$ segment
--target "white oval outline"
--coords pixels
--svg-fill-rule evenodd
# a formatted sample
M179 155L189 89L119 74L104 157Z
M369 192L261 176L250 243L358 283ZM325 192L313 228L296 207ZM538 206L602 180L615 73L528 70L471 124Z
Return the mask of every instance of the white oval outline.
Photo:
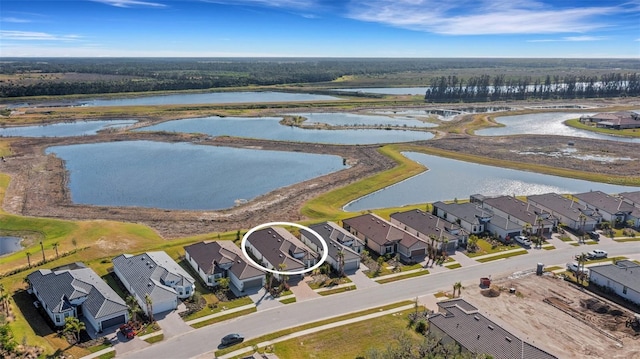
M314 270L315 269L320 267L326 260L328 256L328 247L327 243L321 235L308 227L296 223L286 222L268 222L252 228L243 236L241 243L241 249L246 259L252 264L262 270L276 274L283 275L292 275L303 274ZM301 271L280 271L273 269L269 269L262 265L255 262L248 254L246 248L246 242L249 236L254 232L263 228L274 226L291 226L306 230L311 233L319 239L323 248L323 254L320 260L313 266Z

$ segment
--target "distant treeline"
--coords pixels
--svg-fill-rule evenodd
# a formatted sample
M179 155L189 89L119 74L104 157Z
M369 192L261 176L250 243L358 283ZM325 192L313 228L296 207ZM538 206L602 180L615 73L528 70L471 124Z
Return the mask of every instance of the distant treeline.
M558 76L547 76L543 82L539 79L532 80L531 77L507 78L503 75L492 76L488 75L475 76L464 80L460 79L455 76L443 76L433 79L425 95L425 102L478 102L535 99L565 99L611 97L640 96L640 73L611 73L598 76L578 76L574 75Z
M421 74L427 82L435 71L464 72L465 76L486 73L551 73L565 73L565 69L582 73L601 73L606 69L619 69L623 72L634 71L640 67L640 61L633 59L500 59L478 58L434 58L430 59L402 58L3 58L0 64L0 74L8 75L7 79L0 80L0 97L14 97L136 92L192 90L261 85L324 83L335 80L343 76L368 76L376 80L380 75L397 74Z

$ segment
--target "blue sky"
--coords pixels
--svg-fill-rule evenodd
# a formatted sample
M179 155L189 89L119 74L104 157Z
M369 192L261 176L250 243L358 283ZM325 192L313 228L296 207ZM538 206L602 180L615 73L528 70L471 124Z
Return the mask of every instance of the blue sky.
M3 0L0 4L0 57L59 57L300 57L571 57L640 58L640 0L397 0L65 0Z

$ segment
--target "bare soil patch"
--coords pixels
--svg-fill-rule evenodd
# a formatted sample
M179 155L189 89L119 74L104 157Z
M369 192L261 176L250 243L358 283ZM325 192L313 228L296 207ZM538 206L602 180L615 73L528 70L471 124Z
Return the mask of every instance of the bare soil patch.
M640 357L640 332L626 326L626 321L634 315L631 311L597 296L549 273L542 276L531 274L516 277L493 278L492 287L500 291L500 295L493 297L483 295L481 288L470 288L463 291L463 296L480 309L483 313L526 341L562 358L633 358ZM508 288L514 288L516 293L510 293Z

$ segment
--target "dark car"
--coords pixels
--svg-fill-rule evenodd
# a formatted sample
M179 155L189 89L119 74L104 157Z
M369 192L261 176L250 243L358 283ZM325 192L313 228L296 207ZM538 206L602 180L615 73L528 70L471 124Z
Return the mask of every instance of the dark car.
M221 343L223 346L227 346L239 343L243 341L244 337L239 334L235 333L233 334L229 334L225 336L221 339Z
M599 233L595 231L592 231L588 232L589 236L593 239L595 240L599 240L600 235L599 234Z

